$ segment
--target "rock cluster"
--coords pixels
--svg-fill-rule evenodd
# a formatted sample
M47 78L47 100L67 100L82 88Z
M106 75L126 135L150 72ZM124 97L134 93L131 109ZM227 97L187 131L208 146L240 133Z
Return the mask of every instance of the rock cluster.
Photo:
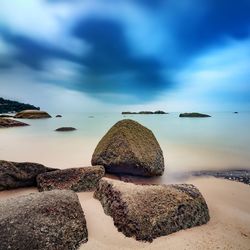
M132 114L169 114L165 112L160 110L155 111L154 112L152 111L144 111L134 112L126 111L122 112L123 115Z
M36 178L39 174L51 171L53 171L56 169L45 167L44 165L36 163L24 162L19 163L17 162L4 161L0 160L0 192L1 190L12 189L22 187L32 186L36 186Z
M19 197L5 200L0 202L0 249L11 249L26 250L30 249L43 250L47 250L56 249L60 250L69 249L77 249L81 243L87 242L88 238L88 234L85 217L77 196L74 192L70 191L53 190L51 191L39 193L35 193Z
M157 237L170 234L179 230L201 225L207 223L210 219L207 205L204 199L198 189L192 185L188 184L170 185L137 185L116 180L112 180L104 177L99 183L98 188L95 193L95 197L100 201L106 214L110 215L113 219L114 223L118 230L128 237L133 237L137 240L150 242Z
M92 165L103 165L107 172L119 174L126 174L146 176L155 176L162 175L164 171L164 162L163 153L153 133L148 129L137 122L127 119L118 122L110 129L97 145L92 157Z
M27 126L28 126L30 125L22 122L7 118L0 118L0 128L18 127Z
M26 110L22 111L16 114L14 117L15 118L32 119L38 119L47 118L51 118L51 117L47 112L38 110Z
M91 166L93 167L71 168L72 169L59 170L51 172L44 173L37 176L37 184L39 191L45 191L55 189L69 189L77 192L86 191L91 191L95 190L97 186L100 179L104 176L105 172L104 168L101 166Z

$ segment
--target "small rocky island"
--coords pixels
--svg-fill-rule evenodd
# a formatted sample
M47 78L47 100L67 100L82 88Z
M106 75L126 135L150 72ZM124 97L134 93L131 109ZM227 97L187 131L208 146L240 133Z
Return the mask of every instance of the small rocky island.
M54 131L61 132L65 132L74 131L77 129L73 127L61 127L59 128L58 128Z
M0 113L18 112L25 110L40 110L40 108L29 104L21 103L19 102L6 99L0 97Z
M200 118L211 117L210 115L206 114L205 114L194 112L190 113L182 113L178 116L180 117L195 118Z
M126 111L122 112L122 115L135 114L169 114L163 111L159 110L157 111L152 112L154 111L144 111L134 112Z

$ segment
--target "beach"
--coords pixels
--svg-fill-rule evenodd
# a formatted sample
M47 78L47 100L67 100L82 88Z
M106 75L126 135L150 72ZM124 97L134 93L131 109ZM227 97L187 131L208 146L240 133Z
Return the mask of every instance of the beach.
M219 179L212 177L198 177L185 180L185 182L194 184L200 191L204 197L208 205L211 219L207 224L189 229L180 231L169 235L160 237L156 239L151 243L147 243L139 242L132 238L125 237L122 233L118 232L113 223L113 219L104 213L103 209L99 201L93 198L93 192L85 192L77 193L86 218L89 236L88 242L79 248L83 250L102 249L106 250L111 249L168 249L172 250L179 249L194 250L211 249L225 249L250 250L250 190L249 186L241 183L232 181ZM0 192L0 200L33 192L37 192L37 188L23 188L13 190Z

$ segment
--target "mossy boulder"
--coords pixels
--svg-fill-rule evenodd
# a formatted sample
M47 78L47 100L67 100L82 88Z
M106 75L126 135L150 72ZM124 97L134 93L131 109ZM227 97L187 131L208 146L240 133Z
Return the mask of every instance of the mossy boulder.
M129 119L125 119L118 122L110 129L97 145L92 157L92 165L103 165L107 172L119 174L126 174L146 176L155 176L162 175L164 171L164 162L163 153L153 133L148 129L137 122Z
M86 191L91 191L95 190L97 186L100 179L104 176L105 172L104 167L100 166L92 166L90 167L74 168L54 171L38 175L37 178L37 184L39 191L45 191L55 189L69 189L77 192Z
M7 118L0 118L0 128L18 127L27 126L28 126L30 125L22 122Z
M30 249L43 250L50 250L55 249L59 250L72 249L78 249L79 245L87 241L88 239L88 235L85 217L77 196L74 192L65 190L55 190L51 191L26 195L1 201L0 206L0 249L11 249L26 250Z
M166 185L138 185L131 183L126 183L121 181L102 178L97 189L95 192L94 197L100 200L106 214L110 215L113 219L114 223L118 230L128 237L133 237L137 240L150 242L157 237L167 235L180 230L189 228L207 223L210 219L207 205L203 197L197 188L190 184Z
M0 160L0 191L8 189L12 189L22 187L32 186L36 186L37 185L36 180L37 175L43 173L56 170L57 169L45 167L44 165L36 163L26 162L13 162Z
M195 112L191 113L182 113L178 116L180 117L195 118L201 118L212 117L210 115L206 114L198 113Z
M51 118L51 117L47 112L38 110L26 110L22 111L18 113L14 116L14 118L31 119L38 119L47 118Z

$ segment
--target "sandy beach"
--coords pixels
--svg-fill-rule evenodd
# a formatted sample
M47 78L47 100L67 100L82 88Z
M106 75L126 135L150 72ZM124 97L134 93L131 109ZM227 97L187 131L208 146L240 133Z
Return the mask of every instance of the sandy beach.
M206 200L209 208L211 219L207 224L202 226L180 231L170 235L157 238L151 243L145 243L139 242L132 238L126 238L123 234L118 232L111 217L105 214L99 201L93 198L93 192L85 192L77 193L86 217L89 235L89 239L87 243L82 245L80 249L140 249L187 249L198 249L225 249L250 250L250 189L248 185L232 181L217 179L213 177L199 177L187 180L186 183L191 183L198 187ZM37 192L36 188L25 188L7 191L0 192L0 200L25 194L32 192Z

